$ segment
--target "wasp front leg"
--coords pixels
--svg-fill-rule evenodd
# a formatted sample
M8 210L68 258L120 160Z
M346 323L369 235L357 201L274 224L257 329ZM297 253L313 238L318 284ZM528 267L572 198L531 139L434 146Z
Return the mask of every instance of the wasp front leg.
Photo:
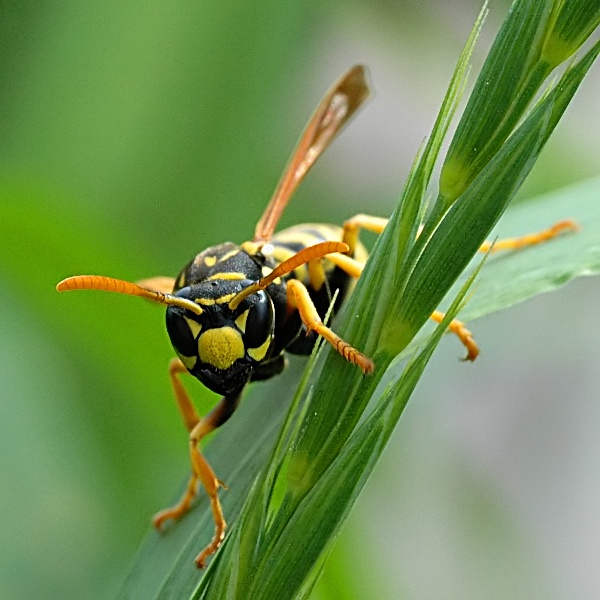
M199 444L203 438L228 420L238 406L241 394L223 397L217 406L204 418L199 417L179 377L183 373L188 371L179 359L173 359L170 364L169 372L176 400L186 426L190 433L189 438L189 447L192 469L192 473L186 489L180 501L175 505L156 514L153 519L154 526L159 529L166 520L171 519L177 520L183 516L190 508L192 502L197 493L198 481L202 484L211 502L211 508L215 525L215 532L212 540L198 555L195 560L197 567L203 568L208 557L214 554L224 539L226 524L218 495L218 489L225 486L216 476L214 472L200 451Z
M299 280L292 279L287 282L287 294L288 306L293 309L297 309L300 315L302 321L306 327L308 332L314 331L332 345L339 354L344 358L361 369L366 374L372 373L375 367L373 362L366 356L341 338L326 326L322 322L307 289Z

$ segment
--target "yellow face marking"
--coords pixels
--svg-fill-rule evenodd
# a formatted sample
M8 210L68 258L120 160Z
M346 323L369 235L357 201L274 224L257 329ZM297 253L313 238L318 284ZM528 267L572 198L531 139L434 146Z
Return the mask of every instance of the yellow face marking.
M257 361L261 361L265 356L269 348L271 341L271 337L268 337L263 344L257 348L251 348L247 349L247 353L253 360Z
M181 361L188 370L192 370L196 364L197 358L196 356L188 357L185 356L178 353L178 356Z
M195 299L195 303L207 306L216 304L227 303L236 296L236 293L232 293L220 297L215 299L209 298L199 298Z
M224 255L218 259L218 262L222 262L236 255L239 251L237 248L235 248Z
M245 354L245 350L241 334L236 330L231 327L226 326L221 328L209 329L202 333L198 340L198 347L200 360L222 370L229 368L237 359L243 358Z
M204 262L206 266L211 267L215 265L217 261L217 257L215 256L207 256L205 257L204 258Z
M250 309L244 311L235 321L236 326L243 332L241 333L245 333L246 323L247 319Z
M192 333L193 337L196 338L200 332L202 327L198 322L192 319L185 317L185 320Z
M221 272L214 274L207 278L207 280L242 280L247 278L246 274L237 272Z

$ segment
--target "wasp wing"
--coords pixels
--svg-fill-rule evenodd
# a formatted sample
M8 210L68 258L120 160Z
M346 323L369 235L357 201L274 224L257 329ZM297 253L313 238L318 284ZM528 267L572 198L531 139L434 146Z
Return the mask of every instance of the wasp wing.
M155 277L149 278L137 281L136 284L144 288L155 291L165 294L172 294L175 284L175 278L170 277L166 276L157 276Z
M327 93L318 106L301 137L299 142L290 159L282 177L266 209L256 227L253 242L267 242L273 234L276 226L290 198L304 177L319 157L331 143L346 123L371 94L366 79L366 69L361 64L353 67L342 76Z

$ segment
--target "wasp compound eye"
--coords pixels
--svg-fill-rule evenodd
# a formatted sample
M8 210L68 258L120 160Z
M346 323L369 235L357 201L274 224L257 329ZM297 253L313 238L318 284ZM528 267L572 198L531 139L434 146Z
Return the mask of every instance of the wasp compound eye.
M264 358L268 350L273 336L274 318L274 313L273 302L267 293L261 290L254 295L258 298L248 310L246 320L244 331L244 345L249 356L254 360L259 361Z
M200 331L201 327L199 323L190 317L184 316L184 312L181 308L169 306L166 312L166 328L172 344L178 354L188 357L195 356L197 347L195 339Z
M253 304L250 309L247 317L244 335L244 341L247 348L256 348L262 345L266 339L270 338L273 330L274 314L273 304L269 296L264 291L260 291L256 294L258 301Z

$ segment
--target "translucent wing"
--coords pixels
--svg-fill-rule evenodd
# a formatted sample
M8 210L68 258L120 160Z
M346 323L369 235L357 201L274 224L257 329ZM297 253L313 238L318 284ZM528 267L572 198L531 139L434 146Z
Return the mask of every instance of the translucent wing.
M175 278L164 276L158 276L146 279L135 282L137 285L147 289L152 290L166 294L171 294L174 288L175 284Z
M366 70L361 64L352 68L338 80L321 101L301 137L299 142L267 207L256 227L254 241L259 243L268 241L273 234L276 226L290 198L299 184L315 162L331 143L346 123L368 97L370 93L366 79Z

